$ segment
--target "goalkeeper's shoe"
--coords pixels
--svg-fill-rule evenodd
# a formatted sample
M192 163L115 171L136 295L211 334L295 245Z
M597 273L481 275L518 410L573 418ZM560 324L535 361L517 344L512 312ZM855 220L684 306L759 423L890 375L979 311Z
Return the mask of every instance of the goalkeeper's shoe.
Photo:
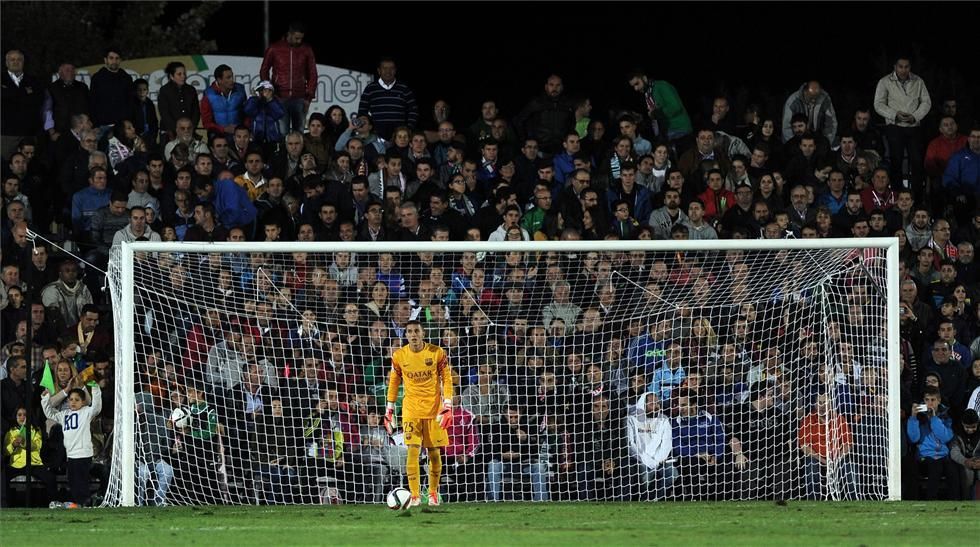
M410 508L412 507L416 507L421 505L421 498L418 496L412 496L409 503L408 507Z
M428 495L427 505L432 506L438 506L441 504L438 493L434 492L430 492Z

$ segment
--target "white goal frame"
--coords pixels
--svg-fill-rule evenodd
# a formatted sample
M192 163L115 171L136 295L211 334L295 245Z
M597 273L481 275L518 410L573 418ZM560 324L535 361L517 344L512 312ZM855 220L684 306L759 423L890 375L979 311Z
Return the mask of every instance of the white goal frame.
M708 240L686 241L658 240L636 241L531 241L509 242L230 242L211 243L139 242L121 244L120 253L121 294L112 296L120 299L123 317L132 317L135 312L134 285L134 254L138 252L195 252L222 253L245 252L331 252L339 250L356 253L394 252L399 253L426 252L522 252L691 251L861 249L885 249L887 274L886 293L887 324L888 392L888 500L901 500L901 428L899 392L901 368L899 318L899 247L897 237L882 238L845 238L778 240ZM135 452L135 411L121 412L121 420L116 426L116 445L123 453L113 456L120 464L120 500L122 506L134 506L136 485ZM133 321L121 321L118 316L115 320L121 331L117 341L117 382L122 388L119 392L118 409L135 409L135 334Z

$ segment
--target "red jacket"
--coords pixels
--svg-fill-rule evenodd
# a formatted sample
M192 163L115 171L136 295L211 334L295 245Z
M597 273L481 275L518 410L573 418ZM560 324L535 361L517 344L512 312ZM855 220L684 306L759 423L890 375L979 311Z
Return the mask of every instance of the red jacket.
M318 75L313 50L309 45L304 43L297 47L292 47L283 39L270 45L266 51L260 69L260 79L271 81L274 85L277 96L281 98L303 98L311 101L315 98Z
M697 197L704 202L704 219L710 221L716 218L720 218L728 210L736 206L734 193L724 188L721 189L716 192L709 187L701 194Z
M474 415L463 407L455 407L453 411L452 419L447 430L450 442L443 452L447 457L455 457L464 454L471 457L474 456L480 443L476 431L476 427L473 423Z
M930 142L927 148L924 165L926 174L932 177L942 177L945 171L946 166L953 153L963 148L967 145L967 137L963 135L957 135L955 139L949 140L944 135L939 135Z
M896 204L896 193L889 188L885 193L881 194L877 193L871 185L861 191L862 202L865 212L869 214L873 209L880 209L884 211L891 209Z

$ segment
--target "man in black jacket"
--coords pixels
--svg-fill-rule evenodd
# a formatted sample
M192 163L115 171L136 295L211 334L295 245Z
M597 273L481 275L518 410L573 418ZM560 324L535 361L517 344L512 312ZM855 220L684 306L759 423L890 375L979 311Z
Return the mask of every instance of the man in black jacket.
M24 53L17 49L11 49L5 53L5 69L0 74L0 104L0 127L2 131L0 138L0 155L7 157L13 152L22 137L38 135L42 129L42 106L44 95L44 87L40 81L24 73Z
M575 123L574 114L574 109L571 104L563 95L563 86L562 77L552 73L548 78L544 87L544 93L532 99L513 120L513 126L520 133L522 138L535 137L541 149L547 153L553 155L559 152L562 139L570 131L574 130Z
M76 68L72 63L64 62L58 66L58 79L48 85L47 92L50 103L47 107L50 114L53 126L47 129L49 136L53 141L57 141L61 135L69 132L72 128L72 116L79 114L89 115L90 109L90 97L88 85L76 79Z
M134 97L133 92L133 79L125 70L121 69L121 55L118 47L110 47L105 50L105 66L92 76L91 85L91 107L93 122L96 127L101 127L118 124L131 112Z

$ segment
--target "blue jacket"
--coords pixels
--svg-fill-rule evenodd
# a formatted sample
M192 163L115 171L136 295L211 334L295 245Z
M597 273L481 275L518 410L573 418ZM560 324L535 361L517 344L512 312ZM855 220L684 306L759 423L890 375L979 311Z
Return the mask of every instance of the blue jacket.
M952 155L947 165L943 178L943 186L955 193L980 193L980 155L973 153L968 146Z
M719 421L707 413L703 412L695 417L679 417L674 419L672 424L673 452L676 457L693 457L700 453L704 453L719 457L724 456L726 449L726 438L724 429Z
M284 137L280 131L278 121L286 114L282 103L275 99L267 102L260 97L253 96L248 98L244 107L245 115L251 119L251 127L255 141L262 143L281 142Z
M953 438L952 422L947 414L945 406L940 406L936 416L931 417L925 423L921 423L917 416L910 416L907 423L907 432L910 442L918 445L919 458L939 459L949 456L950 452L948 444Z
M224 227L229 228L250 224L256 219L257 211L248 197L246 190L236 184L232 179L219 179L214 182L214 193L212 200L219 220Z
M610 218L614 218L614 213L612 209L613 202L618 199L625 199L631 203L632 217L636 219L643 220L648 219L653 210L650 191L645 187L635 184L632 197L626 197L623 193L620 184L616 184L607 191L607 197L606 201Z
M554 180L564 184L568 176L575 170L573 158L571 155L564 151L559 154L556 154L553 159L554 175Z
M202 122L206 130L212 133L224 132L223 127L229 125L238 125L244 123L244 106L247 94L243 85L236 83L228 96L223 95L214 83L205 89L201 103Z
M661 402L669 399L673 391L676 387L680 386L686 377L686 373L682 365L676 371L671 369L666 364L654 372L653 378L646 391L652 391L657 393L660 397Z
M666 351L666 342L661 340L657 340L648 334L635 337L630 343L627 349L627 358L629 363L636 367L642 368L649 373L658 369L665 365Z
M92 216L101 208L109 205L109 200L111 192L108 188L100 191L94 189L90 186L75 193L72 197L72 204L71 215L73 227L77 234L88 234Z

